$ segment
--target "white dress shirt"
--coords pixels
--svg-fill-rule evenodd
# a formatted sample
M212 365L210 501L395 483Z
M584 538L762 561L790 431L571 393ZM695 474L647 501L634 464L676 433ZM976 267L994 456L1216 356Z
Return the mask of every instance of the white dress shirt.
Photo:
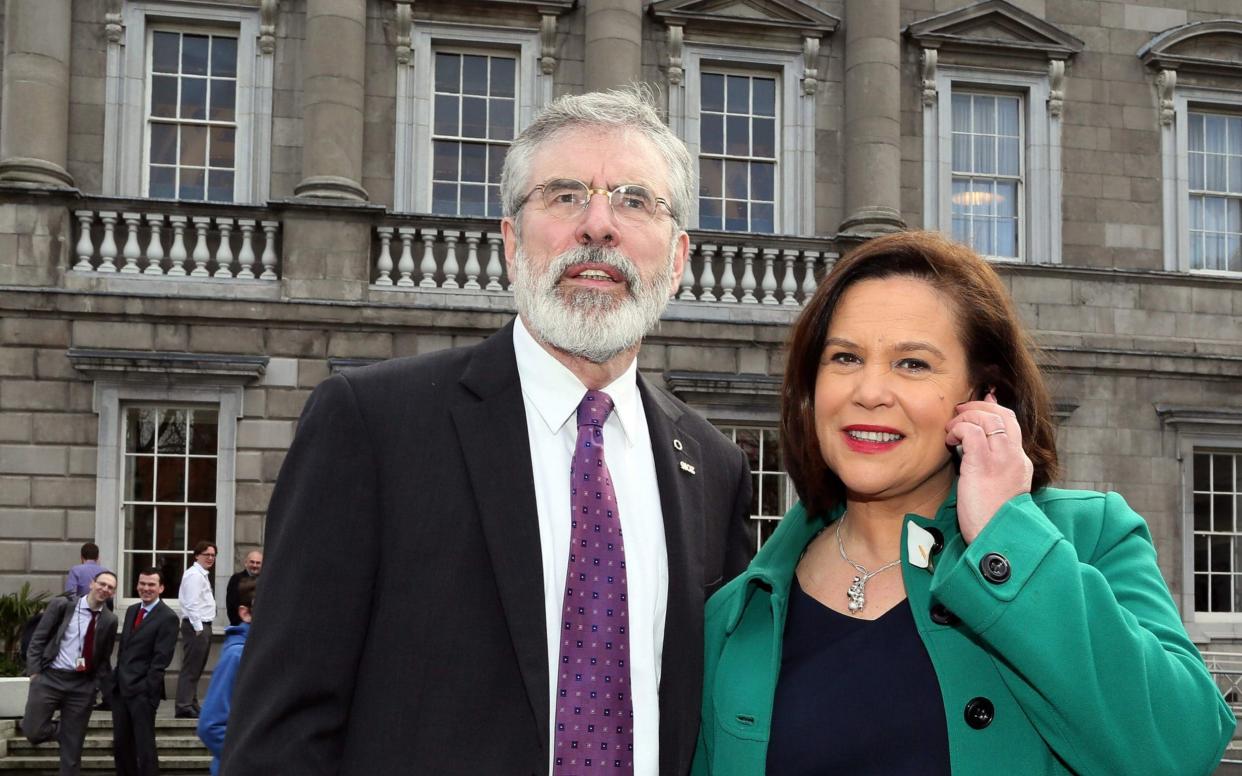
M624 538L627 573L631 694L634 711L634 776L656 776L659 758L659 687L668 587L668 567L663 519L647 421L636 381L637 361L603 391L613 400L614 408L604 426L605 457L614 486ZM576 410L587 390L574 374L537 343L519 318L514 327L514 344L528 427L541 543L548 650L550 771L554 757L556 700L565 587L571 530L570 470L577 439Z
M179 591L179 601L182 617L188 620L196 633L202 630L203 623L215 620L216 605L207 570L196 561L187 569L182 578Z
M86 597L82 597L77 600L74 610L65 614L72 618L66 627L57 656L50 667L56 669L67 671L76 671L76 662L79 657L84 657L84 641L86 632L92 618L92 613Z

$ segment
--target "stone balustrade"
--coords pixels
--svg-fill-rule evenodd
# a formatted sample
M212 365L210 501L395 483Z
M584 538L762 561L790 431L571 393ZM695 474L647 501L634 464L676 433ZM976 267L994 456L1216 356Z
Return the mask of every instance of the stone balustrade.
M696 231L691 233L690 255L674 298L680 301L737 305L764 305L801 306L814 292L822 272L838 255L829 241L750 234ZM375 228L372 283L375 287L392 289L503 292L510 287L504 266L502 236L495 221L410 217L399 222L389 219Z
M280 224L266 209L232 205L185 207L148 201L95 202L93 207L74 210L78 234L72 272L81 273L274 281L280 278L280 258L277 247Z

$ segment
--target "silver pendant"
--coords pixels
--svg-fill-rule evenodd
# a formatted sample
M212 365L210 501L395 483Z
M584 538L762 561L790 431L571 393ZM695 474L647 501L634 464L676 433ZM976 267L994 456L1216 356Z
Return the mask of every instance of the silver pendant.
M849 601L848 608L851 613L855 613L861 611L865 605L865 580L859 576L854 576L853 581L847 592L847 597Z

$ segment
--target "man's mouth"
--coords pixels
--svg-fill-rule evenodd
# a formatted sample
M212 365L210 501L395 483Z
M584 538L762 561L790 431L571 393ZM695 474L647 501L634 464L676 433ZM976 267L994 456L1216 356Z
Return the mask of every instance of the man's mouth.
M569 268L562 276L567 279L574 279L605 283L625 283L624 276L617 270L611 267L598 265L577 265Z

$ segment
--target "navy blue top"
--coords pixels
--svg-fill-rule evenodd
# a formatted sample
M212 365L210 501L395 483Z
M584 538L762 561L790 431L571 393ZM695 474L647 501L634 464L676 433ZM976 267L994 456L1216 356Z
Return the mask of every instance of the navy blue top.
M802 590L795 575L786 619L781 669L775 696L766 772L786 776L836 774L897 776L903 774L930 776L951 774L945 713L937 676L915 625L907 599L873 621L848 616L826 607Z

